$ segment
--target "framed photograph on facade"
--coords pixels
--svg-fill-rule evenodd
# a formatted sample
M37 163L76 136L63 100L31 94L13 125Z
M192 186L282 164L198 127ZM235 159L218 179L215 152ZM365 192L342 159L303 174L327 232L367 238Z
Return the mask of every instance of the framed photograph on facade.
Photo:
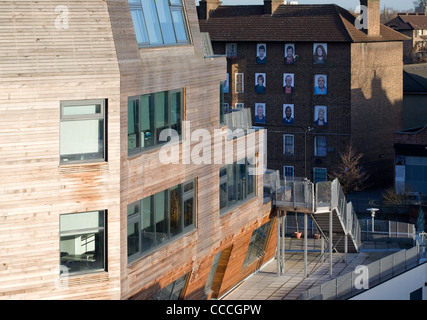
M267 60L267 52L266 47L267 47L265 43L261 43L263 44L257 44L257 58L256 60L257 64L265 64Z
M314 43L313 48L313 64L326 64L327 62L327 49L328 51L327 44L325 43Z
M224 82L224 93L229 93L229 73L227 73L226 76L226 80Z
M284 73L283 76L283 93L288 94L293 94L294 92L294 74L290 73Z
M255 92L258 93L265 93L266 85L266 77L265 73L256 73L255 76Z
M315 75L314 78L314 94L317 95L326 95L327 93L327 75Z
M314 124L320 126L326 126L327 124L327 107L325 106L318 105L314 107Z
M291 43L287 44L285 44L284 49L284 58L285 64L291 65L289 64L294 64L296 60L295 57L295 44Z
M286 125L293 125L294 123L294 105L292 104L283 104L283 124Z
M260 123L265 124L265 103L256 103L255 106L255 123Z

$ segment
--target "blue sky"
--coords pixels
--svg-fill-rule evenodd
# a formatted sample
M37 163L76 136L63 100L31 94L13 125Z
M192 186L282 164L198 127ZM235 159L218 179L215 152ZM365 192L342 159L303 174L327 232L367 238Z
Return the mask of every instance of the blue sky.
M296 0L300 4L329 4L333 3L338 5L346 9L353 9L359 4L359 0ZM381 0L381 8L385 6L401 11L406 11L413 8L413 0ZM264 0L221 0L223 5L237 5L235 4L245 5L262 4ZM196 0L196 4L198 4L200 0Z

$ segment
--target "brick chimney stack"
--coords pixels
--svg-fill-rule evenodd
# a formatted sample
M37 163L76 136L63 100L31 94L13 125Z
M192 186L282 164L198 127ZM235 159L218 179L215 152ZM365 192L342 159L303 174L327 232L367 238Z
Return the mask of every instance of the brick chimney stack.
M264 14L273 14L275 10L276 10L279 5L284 4L284 0L264 0Z
M211 13L217 9L221 4L222 3L218 0L201 0L202 1L199 1L200 10L199 8L200 19L206 20L210 17Z
M370 37L379 37L380 35L380 0L360 0L360 5L363 6L367 7L367 35Z

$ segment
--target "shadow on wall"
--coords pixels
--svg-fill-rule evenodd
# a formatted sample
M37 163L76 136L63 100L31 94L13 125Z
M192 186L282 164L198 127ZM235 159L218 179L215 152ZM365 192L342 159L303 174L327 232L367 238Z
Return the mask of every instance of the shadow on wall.
M371 81L370 89L371 91L370 97L367 97L361 88L356 89L352 89L352 111L351 123L352 141L358 152L365 154L361 160L361 164L368 172L370 176L368 184L376 188L381 187L392 186L394 179L394 147L393 138L394 132L403 129L403 100L400 99L393 103L389 98L383 84L382 78L374 70L374 75ZM396 90L403 90L401 87Z

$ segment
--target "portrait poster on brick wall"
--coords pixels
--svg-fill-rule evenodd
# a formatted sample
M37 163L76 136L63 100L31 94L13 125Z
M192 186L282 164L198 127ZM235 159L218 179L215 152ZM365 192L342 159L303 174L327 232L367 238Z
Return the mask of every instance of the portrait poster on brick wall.
M294 74L290 73L284 73L283 76L283 93L288 94L293 94L294 92Z
M327 93L327 75L321 74L319 75L315 75L314 78L314 94L317 95L326 95Z
M224 93L229 93L229 73L227 73L226 76L226 80L224 82Z
M267 47L265 43L260 43L262 44L257 44L257 58L256 60L257 64L265 64L267 60Z
M265 114L266 116L265 109L265 103L256 103L255 106L255 123L265 124Z
M294 105L292 104L283 104L283 124L286 125L293 125L294 123Z
M264 73L256 73L255 76L255 92L258 93L265 93L266 85L266 74Z
M285 54L284 53L285 59L285 64L291 65L289 64L294 64L296 60L295 57L295 45L290 43L286 44L285 44L284 50Z
M314 107L314 124L320 126L326 126L327 124L327 107L325 106L318 105Z
M313 48L313 64L326 64L327 62L327 49L328 51L327 44L325 43L314 43Z

